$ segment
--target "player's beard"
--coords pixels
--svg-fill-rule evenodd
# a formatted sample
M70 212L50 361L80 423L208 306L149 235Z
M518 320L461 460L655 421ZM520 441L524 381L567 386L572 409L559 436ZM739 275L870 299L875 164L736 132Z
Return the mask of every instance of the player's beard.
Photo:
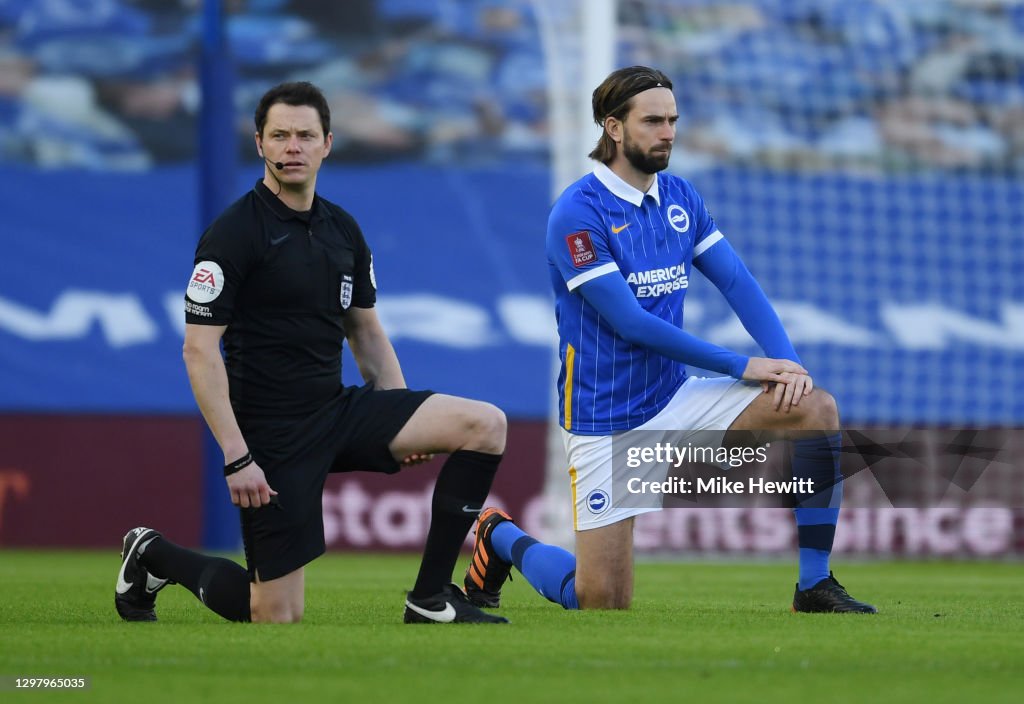
M655 174L667 168L671 152L671 144L651 150L645 153L637 144L630 139L626 131L623 136L623 154L631 165L640 172L651 175Z

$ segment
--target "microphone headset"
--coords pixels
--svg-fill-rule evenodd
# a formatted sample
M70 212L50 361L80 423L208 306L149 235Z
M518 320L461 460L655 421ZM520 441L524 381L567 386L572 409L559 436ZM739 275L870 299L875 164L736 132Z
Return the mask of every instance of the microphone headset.
M259 155L264 161L280 171L285 168L285 163L278 161L270 161L264 154L262 148L262 144L258 142L258 151Z
M265 162L279 171L283 170L285 167L285 163L278 161L270 161L263 153L261 145L259 145L258 153ZM274 172L270 170L270 174L277 183L278 187L278 192L274 195L280 195L283 185Z

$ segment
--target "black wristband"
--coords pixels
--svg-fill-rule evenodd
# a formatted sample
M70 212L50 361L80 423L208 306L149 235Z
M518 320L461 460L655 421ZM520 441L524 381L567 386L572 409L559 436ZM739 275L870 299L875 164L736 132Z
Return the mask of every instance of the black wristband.
M244 456L224 466L224 476L226 477L239 471L254 462L251 452L247 452Z

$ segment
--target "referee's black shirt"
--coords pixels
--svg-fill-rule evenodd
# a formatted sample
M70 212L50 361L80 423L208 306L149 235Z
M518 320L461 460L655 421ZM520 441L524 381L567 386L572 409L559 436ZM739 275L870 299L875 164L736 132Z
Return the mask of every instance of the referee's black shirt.
M345 336L344 313L349 307L372 308L376 297L371 254L355 218L338 206L316 195L311 210L303 214L289 208L259 180L254 189L226 209L201 236L195 256L195 265L185 297L186 323L227 326L223 339L231 402L238 416L303 416L315 410L341 391L341 350Z

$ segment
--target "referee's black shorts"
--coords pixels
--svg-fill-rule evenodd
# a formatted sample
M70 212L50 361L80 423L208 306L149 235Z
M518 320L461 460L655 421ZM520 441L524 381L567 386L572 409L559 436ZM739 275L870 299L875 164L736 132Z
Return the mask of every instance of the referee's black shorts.
M325 552L322 508L322 494L327 475L332 472L362 471L394 473L401 469L401 464L392 457L388 445L432 392L401 389L377 391L368 386L345 387L328 403L309 416L294 419L238 417L239 424L253 457L264 471L270 487L278 492L275 503L255 509L240 509L243 540L250 581L267 581L281 577L301 567Z

